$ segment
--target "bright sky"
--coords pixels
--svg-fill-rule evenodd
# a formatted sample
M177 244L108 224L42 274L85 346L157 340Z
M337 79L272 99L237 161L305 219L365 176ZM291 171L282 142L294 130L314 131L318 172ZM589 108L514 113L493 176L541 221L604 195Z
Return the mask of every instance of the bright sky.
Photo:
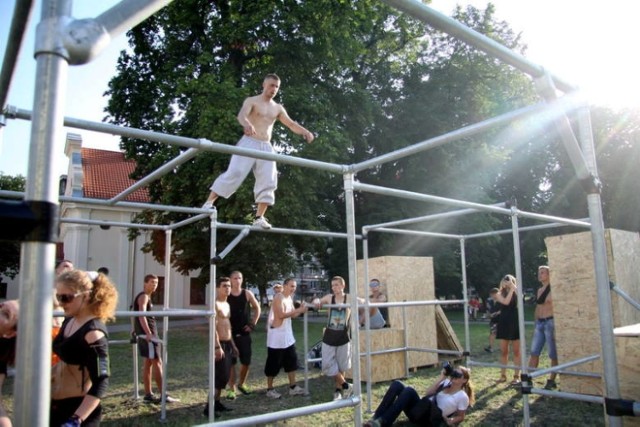
M590 94L594 102L616 106L640 106L640 83L636 41L640 39L640 30L636 21L640 11L640 2L625 0L610 0L606 2L587 2L583 0L493 0L497 17L508 22L515 31L523 33L523 39L529 46L527 57L568 82L579 86ZM116 61L120 51L126 48L126 35L121 35L93 62L86 65L69 67L65 116L99 122L103 119L106 100L103 96L109 80L115 73ZM27 174L30 133L30 122L18 120L7 120L7 126L0 130L0 172L11 175ZM35 61L33 57L35 27L40 18L40 1L38 0L32 16L28 36L23 44L22 51L9 95L8 104L24 109L33 110L33 89L35 77ZM118 139L112 136L65 128L57 147L56 167L58 175L67 173L67 160L63 152L66 132L81 133L83 140L83 146L115 150L118 146ZM75 0L73 14L77 18L94 17L118 2L114 0ZM15 1L0 0L0 52L3 58ZM456 3L484 8L488 0L432 0L431 7L450 16Z

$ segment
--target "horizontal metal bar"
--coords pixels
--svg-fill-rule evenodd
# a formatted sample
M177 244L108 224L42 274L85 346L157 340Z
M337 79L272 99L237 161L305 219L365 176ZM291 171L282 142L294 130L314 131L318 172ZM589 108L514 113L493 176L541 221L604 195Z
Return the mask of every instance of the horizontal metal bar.
M166 134L158 132L149 131L128 127L65 117L63 126L74 128L94 131L131 138L140 139L208 151L229 154L236 154L257 159L272 160L282 164L288 164L322 170L341 175L349 170L346 165L339 165L286 155L271 153L225 144L217 143L204 139L198 139ZM12 107L7 109L7 117L28 120L32 120L32 111Z
M172 309L171 309L166 310L158 311L116 311L115 316L118 317L123 317L127 318L145 316L168 317L204 317L215 316L215 311L201 310Z
M473 234L464 236L465 239L470 239L505 234L512 234L514 230L510 229L504 229L502 230L498 230L480 233ZM562 224L552 223L550 224L543 224L531 226L522 227L518 228L518 232L525 231L534 231L544 229L555 228L567 226L567 224ZM576 221L583 221L586 227L590 228L590 224L588 223L588 219L580 219Z
M101 220L94 220L78 218L61 218L60 221L62 223L74 224L93 225L110 228L111 226L118 227L140 229L162 230L166 230L167 226L162 225L146 224L134 223L120 222Z
M273 227L268 230L263 229L257 226L253 226L252 231L257 231L274 233L279 234L289 234L318 237L323 237L346 238L348 237L346 233L331 232L325 231L304 230ZM216 227L221 229L238 230L245 229L246 225L220 223L216 223ZM362 235L356 235L356 239L361 239Z
M562 369L578 365L600 359L601 356L598 354L585 357L554 366L544 369L538 369L535 371L530 373L530 377L534 378L546 375L550 373L556 372Z
M274 412L270 412L260 415L225 421L216 421L215 423L203 424L200 426L222 427L230 427L253 426L270 423L278 421L332 410L356 406L360 404L361 400L357 395L352 397L315 405L303 406L281 411Z
M461 209L461 210L438 213L419 217L406 219L371 225L364 226L363 229L369 231L378 228L406 225L428 221L437 220L466 215L479 212L479 209ZM503 202L491 206L503 207L507 204Z
M405 235L411 235L427 237L443 238L450 239L454 239L458 240L464 237L461 235L456 235L415 230L401 229L393 228L382 227L376 228L373 231L384 233L398 234Z
M535 388L531 388L531 393L547 396L582 401L592 403L600 404L604 404L604 397L600 396L589 395L557 391Z
M491 205L487 205L431 195L384 187L357 182L353 182L354 190L362 191L377 194L427 202L431 202L451 206L476 209L476 210L510 215L512 210Z
M461 351L450 350L434 349L423 348L411 347L407 347L406 350L409 351L424 352L431 353L435 353L445 355L452 355L456 356L460 355L460 356L464 353Z

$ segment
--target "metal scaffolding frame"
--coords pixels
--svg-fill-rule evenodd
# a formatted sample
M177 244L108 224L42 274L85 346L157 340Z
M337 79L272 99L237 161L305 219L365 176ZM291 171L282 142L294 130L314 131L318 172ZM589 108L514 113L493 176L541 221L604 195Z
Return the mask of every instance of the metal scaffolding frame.
M152 132L64 118L62 113L68 66L88 63L115 37L168 4L172 0L133 0L123 1L94 19L75 20L71 16L72 0L43 0L41 19L37 31L35 53L37 65L33 113L4 106L27 22L33 6L32 0L17 0L9 41L0 76L0 104L4 107L0 117L0 127L9 118L32 119L28 179L23 201L11 221L26 221L31 231L23 240L21 257L20 298L22 302L17 349L19 356L16 375L14 415L17 425L44 426L48 424L48 407L50 398L49 367L51 339L48 329L52 312L53 269L58 220L58 202L56 179L52 165L63 125L177 145L182 147L242 155L323 170L344 175L346 236L348 248L349 283L356 284L356 243L354 191L366 191L473 209L479 209L511 215L514 248L519 247L519 230L517 218L526 214L511 208L508 213L501 207L476 204L365 185L355 182L355 173L366 168L411 155L528 115L554 109L556 126L578 177L586 192L595 265L605 385L605 404L610 426L622 426L621 414L615 411L615 405L620 401L604 231L599 182L589 112L579 99L571 94L558 98L557 91L572 92L576 89L518 54L416 0L382 0L387 4L439 30L446 32L524 72L534 78L547 102L503 115L355 165L337 165L281 155L256 152L200 139L163 135ZM359 409L360 383L358 327L352 325L354 340L354 385L356 397L343 403ZM206 217L206 212L191 208L154 206L159 209L196 214L188 223ZM289 411L288 416L295 416L332 408L337 402ZM215 211L211 215L211 251L216 254L216 228L222 228L222 224L217 224ZM578 106L578 142L566 114ZM126 194L122 194L107 202L112 206L132 207L136 205L120 201ZM583 221L554 218L555 223L583 226ZM169 166L143 179L146 184L167 171ZM172 161L176 164L197 153L189 150ZM361 425L361 410L355 410L355 424ZM521 277L519 257L516 257L516 276ZM357 313L357 299L352 298L352 310ZM528 424L528 406L525 399L525 424ZM215 262L210 265L211 278L215 277ZM170 250L171 229L167 229L169 243L165 249ZM288 232L281 228L273 232Z

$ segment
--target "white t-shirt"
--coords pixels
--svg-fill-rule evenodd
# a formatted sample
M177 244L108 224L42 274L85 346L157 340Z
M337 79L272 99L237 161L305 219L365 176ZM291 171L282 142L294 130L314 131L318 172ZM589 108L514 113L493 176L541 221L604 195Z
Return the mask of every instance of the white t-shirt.
M451 394L447 393L448 390L444 389L436 395L437 405L441 410L444 417L450 416L457 411L466 411L469 405L469 398L463 389ZM445 382L445 386L451 382L447 379Z
M267 340L267 347L277 349L284 349L289 347L295 343L295 339L293 334L292 327L291 318L286 318L280 326L275 328L271 327L273 320L273 313L271 310L269 321L268 319ZM283 307L283 312L287 313L295 310L293 301L291 297L286 297L282 299Z

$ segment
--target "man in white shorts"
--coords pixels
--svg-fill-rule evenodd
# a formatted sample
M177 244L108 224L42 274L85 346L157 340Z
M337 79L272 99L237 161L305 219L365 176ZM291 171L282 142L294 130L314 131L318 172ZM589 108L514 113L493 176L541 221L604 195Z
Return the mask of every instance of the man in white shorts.
M314 136L311 132L289 117L284 107L273 100L278 92L280 85L280 78L274 74L268 74L263 81L263 92L259 95L246 98L238 115L237 119L244 129L244 135L237 144L237 147L248 148L273 153L273 148L270 142L275 121L278 120L293 132L301 136L309 143L313 141ZM277 173L275 161L258 159L236 155L232 155L227 171L215 180L211 187L211 192L202 209L211 209L218 197L228 198L238 189L250 171L253 171L255 179L254 194L257 205L256 217L253 224L269 230L271 225L264 216L268 207L274 204L277 185Z

